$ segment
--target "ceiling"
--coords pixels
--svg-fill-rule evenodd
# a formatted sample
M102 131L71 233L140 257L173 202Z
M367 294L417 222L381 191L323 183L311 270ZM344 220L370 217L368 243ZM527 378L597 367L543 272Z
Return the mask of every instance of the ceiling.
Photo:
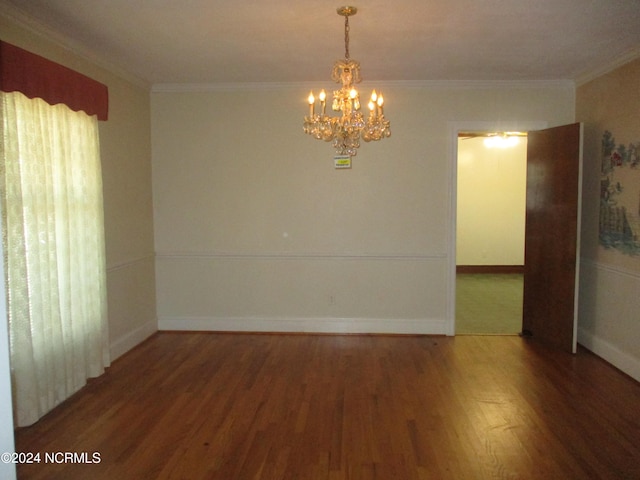
M43 30L84 55L95 58L153 84L174 83L304 82L329 79L332 62L344 56L344 19L335 12L341 0L264 0L248 3L226 0L0 0L0 6L6 14L38 30ZM614 63L618 57L631 58L640 54L640 0L356 0L352 0L359 12L350 19L350 57L361 62L363 79L383 81L510 81L575 80Z

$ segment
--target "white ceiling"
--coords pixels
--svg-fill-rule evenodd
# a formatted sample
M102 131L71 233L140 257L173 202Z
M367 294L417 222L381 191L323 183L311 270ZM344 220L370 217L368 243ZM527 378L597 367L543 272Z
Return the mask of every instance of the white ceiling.
M35 28L53 33L77 50L115 66L153 84L170 83L304 82L328 79L333 61L344 57L344 19L335 12L341 0L265 0L244 3L230 0L0 0L4 12ZM613 63L618 57L630 58L640 53L640 0L381 0L352 0L359 12L350 21L350 57L361 62L363 79L401 81L459 80L496 81L575 80Z

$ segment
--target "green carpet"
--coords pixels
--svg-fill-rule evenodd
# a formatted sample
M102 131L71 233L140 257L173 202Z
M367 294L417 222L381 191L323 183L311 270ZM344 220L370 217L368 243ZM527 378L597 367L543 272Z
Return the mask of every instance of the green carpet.
M456 274L456 334L518 334L522 328L523 275L519 274Z

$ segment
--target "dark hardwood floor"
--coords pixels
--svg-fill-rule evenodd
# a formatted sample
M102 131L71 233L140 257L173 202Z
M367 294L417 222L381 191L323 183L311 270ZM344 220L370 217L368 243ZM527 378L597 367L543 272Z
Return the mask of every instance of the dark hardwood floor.
M18 466L19 479L190 479L375 479L392 480L427 479L640 479L640 384L581 348L576 356L552 351L516 336L463 336L459 337L268 335L163 332L156 335L115 362L103 375L33 426L16 431L16 451L42 454L42 463ZM43 455L58 452L85 453L88 460L99 454L99 463L45 463Z

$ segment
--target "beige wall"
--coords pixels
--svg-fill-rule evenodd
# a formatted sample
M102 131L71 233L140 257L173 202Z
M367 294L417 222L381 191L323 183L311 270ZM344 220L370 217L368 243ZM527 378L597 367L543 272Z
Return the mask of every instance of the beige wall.
M640 290L640 256L632 256L613 249L606 249L599 244L598 237L599 226L600 170L602 154L601 143L605 129L611 131L616 139L616 144L640 143L640 60L635 60L577 88L576 119L585 123L584 168L584 189L582 239L581 291L579 316L580 342L640 381ZM619 178L629 193L634 190L640 210L640 181L637 172L628 169L629 175L623 174Z
M0 15L0 38L76 70L107 85L109 89L109 121L99 123L104 196L109 324L112 359L128 350L157 329L155 302L154 254L152 212L149 86L111 72L36 33L33 26Z
M458 265L524 265L524 244L526 193L526 137L520 138L518 145L508 148L489 148L484 145L485 138L462 138L458 140L456 259Z
M384 86L386 112L392 123L392 137L379 143L364 144L349 170L334 170L331 145L303 135L301 124L309 88L292 86L259 90L193 91L157 87L152 94L152 144L158 311L160 328L256 330L371 331L453 333L452 290L454 244L452 240L455 134L451 126L464 122L483 122L497 129L516 129L524 122L544 122L552 126L574 121L574 89L563 84L534 86L410 86L394 84Z

